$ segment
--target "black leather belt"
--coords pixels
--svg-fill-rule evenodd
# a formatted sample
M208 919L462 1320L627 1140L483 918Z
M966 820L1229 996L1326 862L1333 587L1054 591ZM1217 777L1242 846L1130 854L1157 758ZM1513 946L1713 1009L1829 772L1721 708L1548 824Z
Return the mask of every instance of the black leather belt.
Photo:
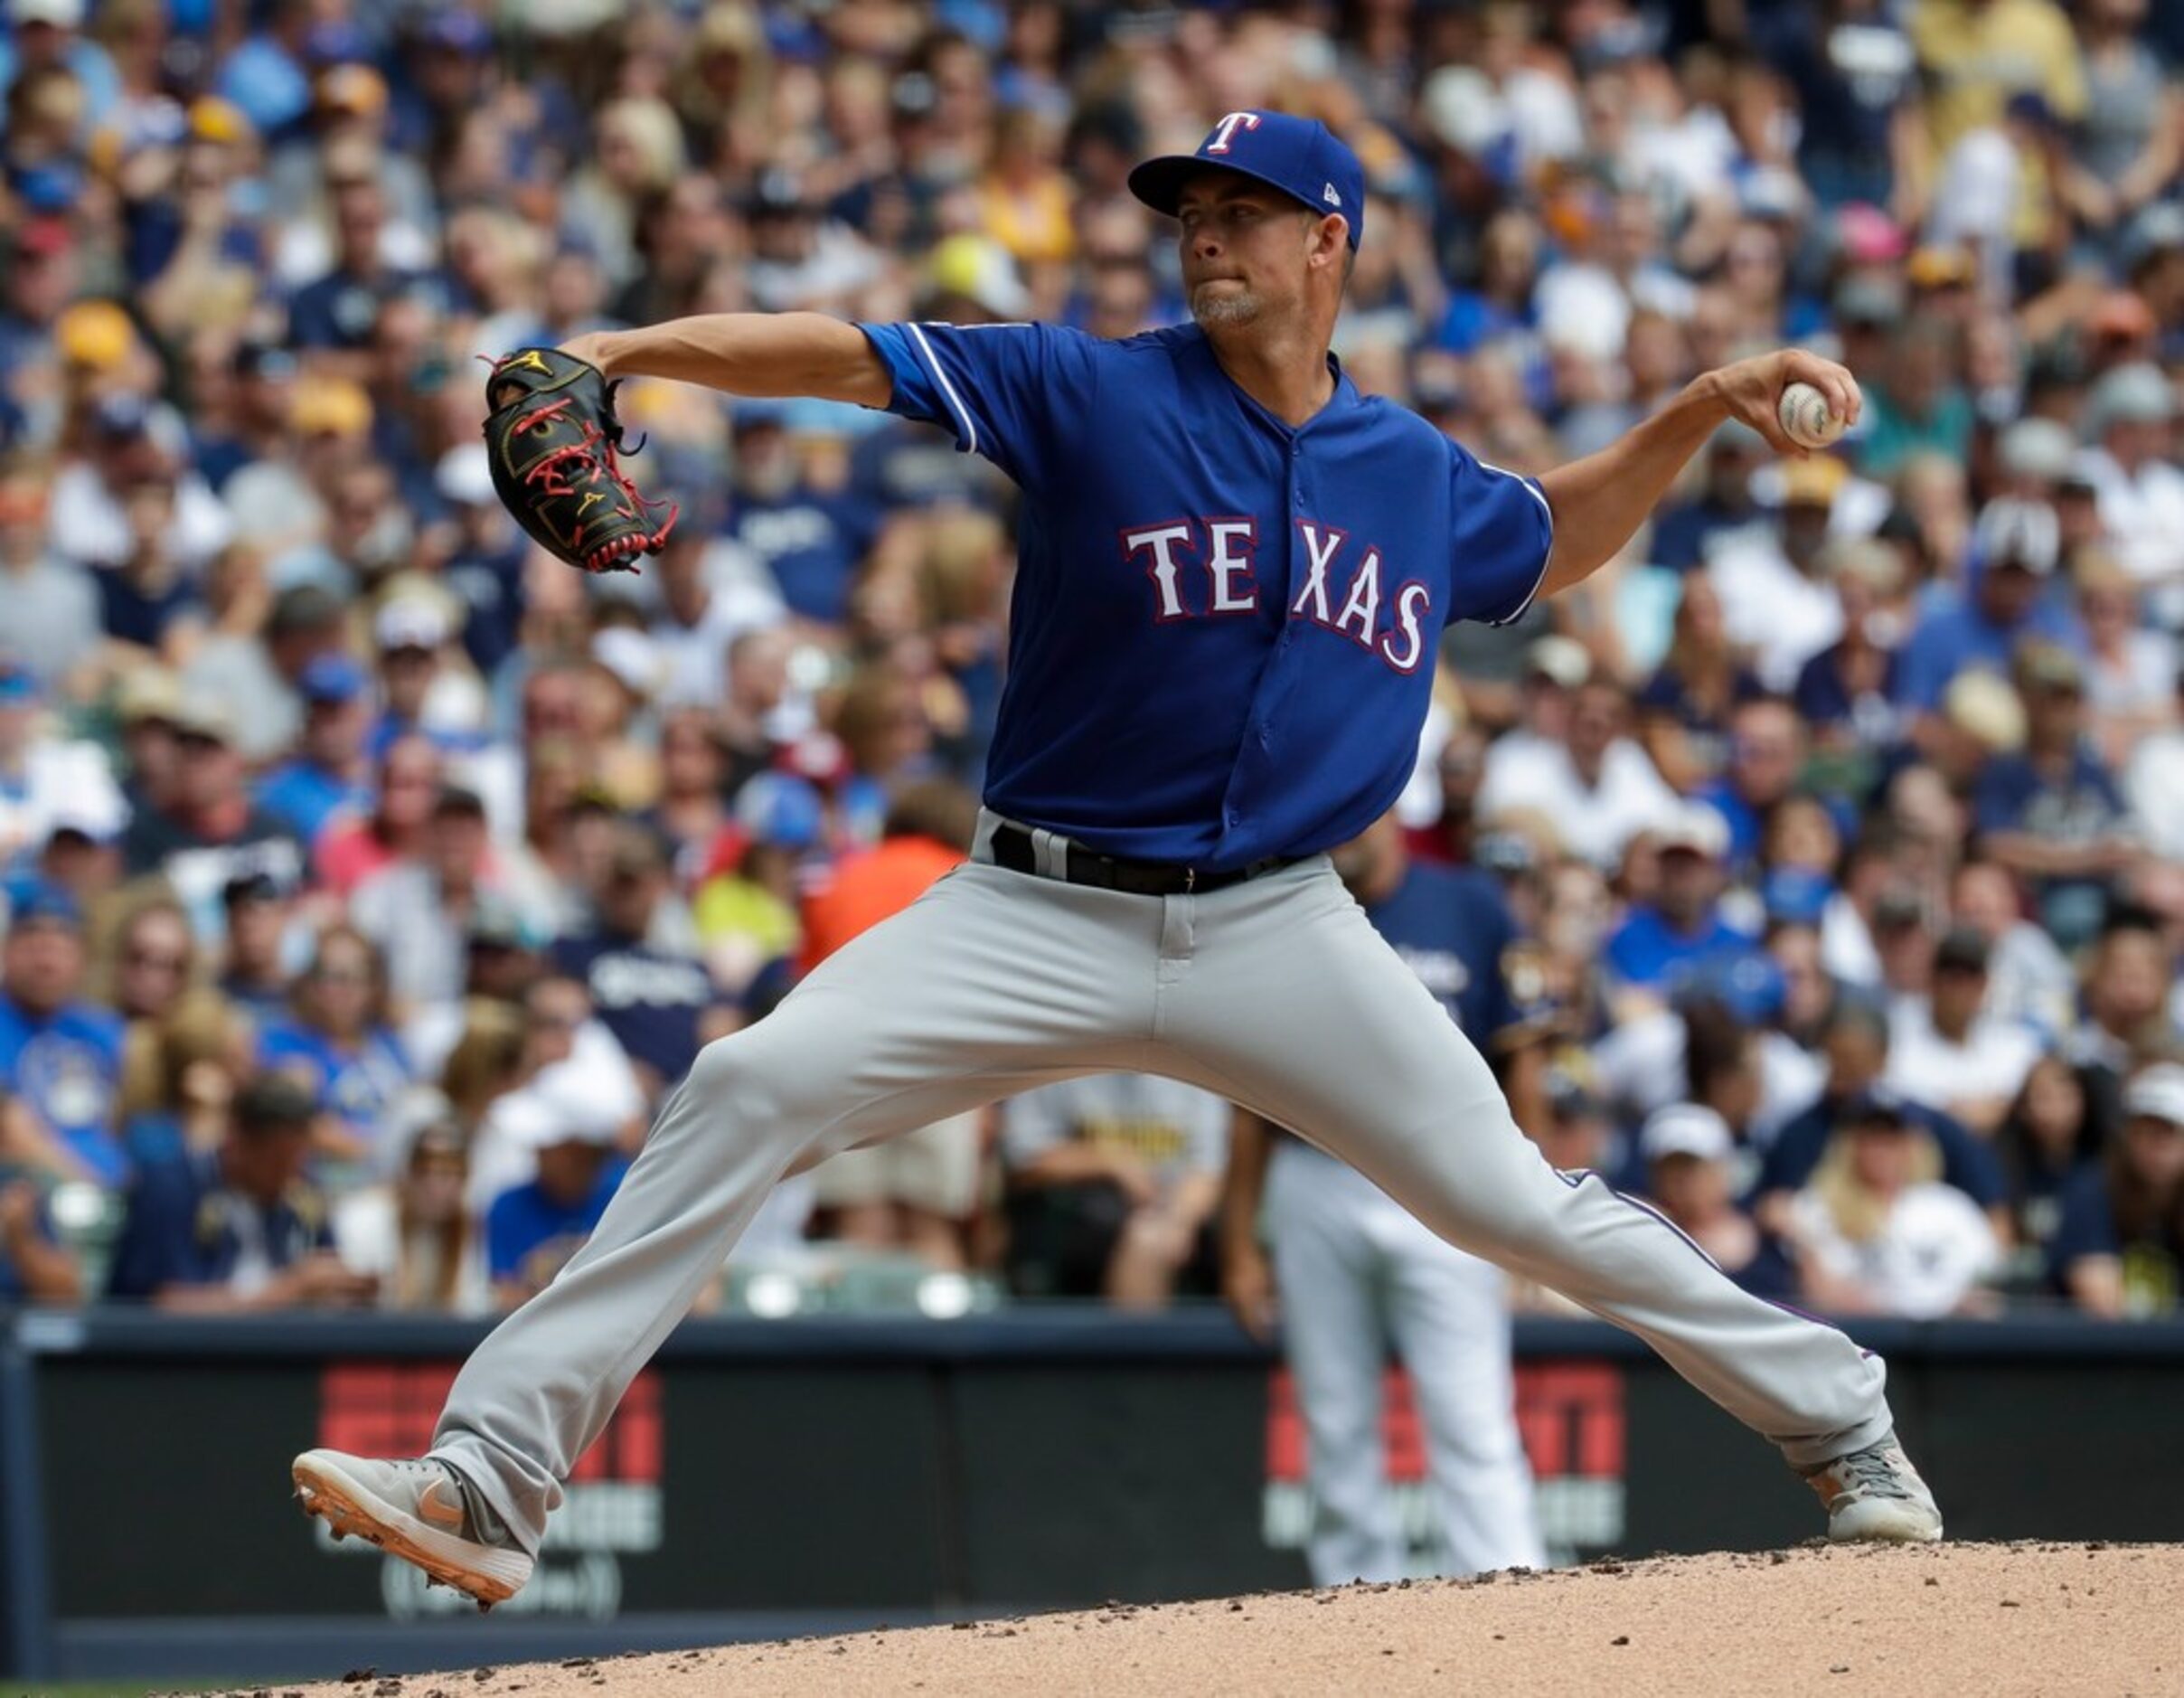
M1172 863L1132 859L1104 854L1070 842L1062 844L1060 878L1073 884L1146 896L1204 894L1228 888L1294 863L1294 858L1269 857L1236 869L1210 872ZM995 826L991 842L993 863L1007 870L1037 875L1040 873L1031 832L1023 826L1005 822Z

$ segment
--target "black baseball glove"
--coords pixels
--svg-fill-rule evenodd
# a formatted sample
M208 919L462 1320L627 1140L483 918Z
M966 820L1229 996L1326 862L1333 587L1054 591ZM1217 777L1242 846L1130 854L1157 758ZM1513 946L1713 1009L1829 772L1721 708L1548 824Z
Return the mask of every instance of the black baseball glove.
M593 364L555 348L522 349L495 363L485 391L490 411L484 425L493 479L501 499L526 532L558 557L588 571L635 571L635 556L660 552L675 523L678 510L671 501L645 499L618 465L625 435L613 408L616 385Z

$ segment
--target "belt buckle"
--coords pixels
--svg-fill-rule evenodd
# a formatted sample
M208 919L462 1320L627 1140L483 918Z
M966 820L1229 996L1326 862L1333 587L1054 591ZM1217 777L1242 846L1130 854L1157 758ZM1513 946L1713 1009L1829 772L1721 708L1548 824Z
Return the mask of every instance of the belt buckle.
M1194 867L1186 867L1184 871L1183 888L1185 893L1194 893L1197 882L1197 874Z

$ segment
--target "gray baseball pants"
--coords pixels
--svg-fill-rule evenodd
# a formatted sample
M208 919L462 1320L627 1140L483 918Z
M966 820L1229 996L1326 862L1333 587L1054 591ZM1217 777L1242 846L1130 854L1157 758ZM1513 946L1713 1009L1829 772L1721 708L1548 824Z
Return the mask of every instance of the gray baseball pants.
M1428 1481L1440 1527L1443 1560L1428 1571L1464 1576L1502 1568L1547 1566L1530 1473L1516 1420L1506 1278L1498 1268L1450 1246L1358 1172L1299 1142L1283 1137L1272 1150L1262 1212L1280 1291L1284 1348L1304 1425L1313 1513L1306 1555L1315 1584L1398 1580L1413 1573L1389 1481L1382 1429L1387 1346L1392 1339L1405 1365L1424 1437Z
M707 1047L670 1100L589 1241L546 1290L507 1317L474 1354L453 1385L431 1454L457 1468L532 1552L576 1461L603 1429L628 1384L706 1287L771 1188L786 1173L1048 1081L1106 1070L1165 1073L1219 1093L1345 1159L1449 1241L1549 1287L1645 1340L1691 1384L1780 1448L1793 1467L1812 1467L1880 1439L1890 1429L1883 1364L1838 1331L1746 1295L1673 1227L1593 1177L1556 1172L1520 1132L1484 1061L1367 920L1323 856L1208 895L1154 898L1085 888L987 864L988 815L974 860L824 963L761 1024Z

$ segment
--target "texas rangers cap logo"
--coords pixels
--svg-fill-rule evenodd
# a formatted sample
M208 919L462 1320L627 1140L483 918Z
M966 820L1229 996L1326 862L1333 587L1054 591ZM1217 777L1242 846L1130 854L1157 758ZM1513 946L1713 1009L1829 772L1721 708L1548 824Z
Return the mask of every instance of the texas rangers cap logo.
M1176 213L1183 184L1193 175L1212 166L1248 176L1284 193L1315 212L1336 212L1347 221L1349 243L1354 250L1361 240L1364 186L1362 168L1354 152L1321 122L1276 111L1241 110L1223 114L1193 154L1163 156L1142 163L1130 174L1129 187L1141 201L1171 217Z

